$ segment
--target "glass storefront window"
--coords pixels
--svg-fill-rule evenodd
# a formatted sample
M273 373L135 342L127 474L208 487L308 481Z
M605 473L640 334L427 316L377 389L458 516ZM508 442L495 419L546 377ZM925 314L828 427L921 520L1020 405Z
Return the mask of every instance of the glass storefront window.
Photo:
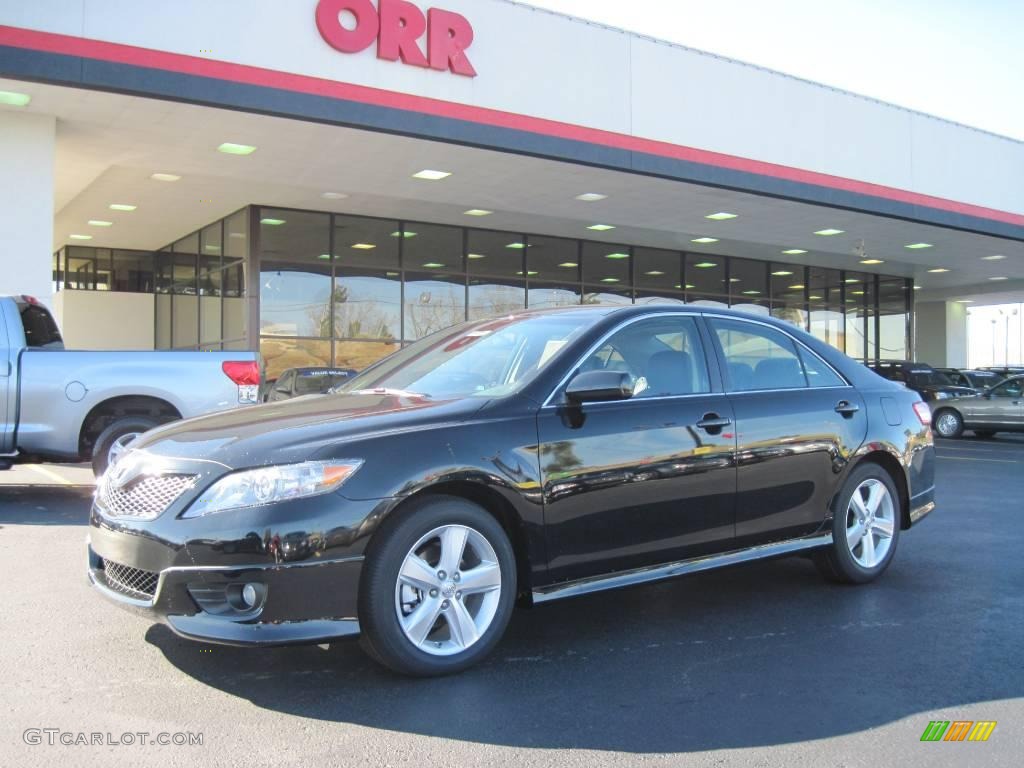
M726 258L721 256L688 253L685 257L686 298L688 303L694 303L698 302L727 307L728 297L726 271Z
M268 209L260 209L261 262L260 267L260 333L269 336L330 338L332 321L332 288L330 246L330 215Z
M466 317L466 285L464 276L416 272L406 272L406 279L404 305L404 340L409 341L420 339L429 334L464 321Z
M334 308L334 337L340 339L371 339L391 342L401 340L401 281L398 273L343 268L339 267L336 273L333 296Z
M808 271L808 294L810 313L810 331L816 338L841 350L846 349L845 326L845 311L842 298L843 292L842 271L812 267Z
M246 208L224 219L224 239L223 252L226 262L247 259L249 252L248 246L249 232L249 209Z
M402 232L399 222L385 219L371 219L347 216L334 216L334 254L337 265L342 268L362 268L398 271L400 249L402 245ZM407 227L406 232L410 241L422 237L427 241L431 239L431 235L425 231L421 232L415 227Z
M358 341L335 341L334 346L334 367L345 368L360 371L366 368L400 349L401 345L396 342L389 343Z
M526 305L526 291L525 284L520 281L502 281L495 279L471 278L469 284L469 296L468 319L473 320L493 316L504 315L523 310Z
M579 306L582 302L579 285L575 283L545 283L530 281L528 295L528 303L530 308L537 308L571 306Z
M909 358L909 345L910 297L913 289L910 281L903 279L882 280L879 284L878 308L879 316L879 328L878 353L880 359L905 360Z
M729 273L728 284L730 296L730 304L734 308L757 314L769 315L770 299L768 280L769 276L768 272L769 264L765 262L746 259L732 258L729 262Z
M634 254L636 286L639 290L638 294L646 297L662 295L673 296L680 293L678 298L682 298L681 294L684 289L682 282L682 256L679 252L646 248L634 248Z
M546 281L579 283L580 277L580 250L578 241L565 239L530 235L528 239L529 247L527 251L527 266L529 281Z
M503 232L480 230L469 230L467 234L467 269L470 274L522 279L526 277L524 263L527 249L525 240L521 235ZM418 268L417 263L412 263L410 268Z
M624 290L628 291L631 281L630 276L631 250L628 246L585 241L582 248L583 262L583 283L593 286L605 288L614 293Z
M843 282L845 295L844 310L846 318L846 354L857 360L866 361L868 352L867 348L868 342L866 299L868 293L867 276L861 273L845 272Z
M331 367L332 346L330 340L275 338L261 338L260 343L260 352L266 366L266 379L275 381L286 369L298 367Z

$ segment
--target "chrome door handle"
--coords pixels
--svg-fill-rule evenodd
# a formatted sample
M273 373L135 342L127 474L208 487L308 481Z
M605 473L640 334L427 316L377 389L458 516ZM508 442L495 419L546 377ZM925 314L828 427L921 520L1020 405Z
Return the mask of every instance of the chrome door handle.
M712 413L705 415L703 419L695 424L698 428L710 433L724 429L732 424L732 419L720 417L716 414Z
M848 418L859 412L860 406L845 400L838 403L835 408L835 412Z

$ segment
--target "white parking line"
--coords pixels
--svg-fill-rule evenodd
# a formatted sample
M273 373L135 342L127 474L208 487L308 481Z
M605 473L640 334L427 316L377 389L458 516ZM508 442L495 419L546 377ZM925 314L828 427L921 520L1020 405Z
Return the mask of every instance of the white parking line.
M947 460L998 463L1021 464L1020 460L993 459L953 456L939 456L939 458Z

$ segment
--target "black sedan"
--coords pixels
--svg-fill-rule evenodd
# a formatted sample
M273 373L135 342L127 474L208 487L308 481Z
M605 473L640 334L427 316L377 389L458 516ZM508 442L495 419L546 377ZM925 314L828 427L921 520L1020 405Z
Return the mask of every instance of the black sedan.
M901 533L934 508L934 453L929 409L914 392L883 379L829 346L784 323L727 311L683 306L591 307L533 311L458 326L423 339L363 372L332 395L262 406L168 425L143 435L101 478L91 516L88 574L101 594L168 624L178 634L203 641L245 645L315 644L357 634L375 659L404 674L435 675L462 670L483 658L499 642L515 604L535 604L756 559L799 553L811 556L827 578L849 583L870 583L891 563Z

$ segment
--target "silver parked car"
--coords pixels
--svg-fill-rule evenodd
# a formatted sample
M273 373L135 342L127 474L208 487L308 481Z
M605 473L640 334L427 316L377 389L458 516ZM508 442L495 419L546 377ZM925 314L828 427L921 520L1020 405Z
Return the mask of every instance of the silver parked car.
M1024 376L1017 376L1008 379L981 394L952 400L937 401L932 404L934 429L941 438L959 438L965 430L970 430L980 437L989 437L998 432L1024 431Z

